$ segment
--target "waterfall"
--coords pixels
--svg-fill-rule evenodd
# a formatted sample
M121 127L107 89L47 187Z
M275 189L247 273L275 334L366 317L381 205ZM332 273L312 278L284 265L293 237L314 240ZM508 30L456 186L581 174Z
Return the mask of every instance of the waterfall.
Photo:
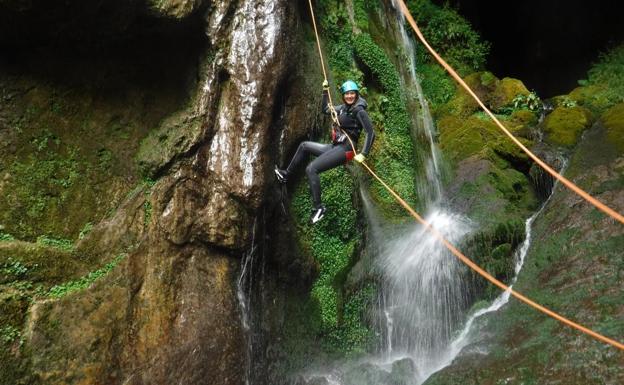
M256 224L255 222L252 231L252 237L251 248L243 256L241 263L241 269L237 284L237 296L241 313L241 321L246 340L246 352L245 373L244 377L245 381L245 385L251 385L251 362L253 354L253 350L251 322L251 301L253 282L253 272L256 253L255 236L256 238Z
M265 343L260 325L262 321L262 312L266 302L265 274L266 270L265 248L262 242L264 237L264 211L255 221L252 229L251 247L242 255L240 273L237 283L237 297L241 314L241 322L245 338L245 361L243 365L245 385L253 385L253 381L259 371L264 370L262 360L257 357L262 356L261 350Z
M417 187L419 190L419 196L426 198L428 204L438 204L442 193L441 181L442 177L441 160L441 154L435 142L436 130L427 101L424 96L419 78L416 71L416 50L413 41L408 34L405 28L404 17L395 1L391 2L397 16L398 34L397 38L400 39L402 49L404 49L407 60L407 68L403 72L409 74L409 78L403 79L405 90L416 90L415 96L408 92L409 96L415 97L420 111L416 114L410 114L415 127L422 131L427 141L430 153L428 157L424 159L426 184L419 183Z
M388 234L397 230L389 229L373 240L382 244L381 252L376 260L383 279L381 291L383 308L378 311L383 313L386 324L381 332L383 339L379 353L380 362L388 364L407 359L413 364L415 377L410 384L419 384L425 380L430 369L446 356L447 347L451 341L453 333L461 324L463 311L469 306L468 289L462 278L465 268L446 248L440 241L421 225L412 225L392 237ZM452 243L458 243L470 230L470 224L461 216L435 208L425 219Z

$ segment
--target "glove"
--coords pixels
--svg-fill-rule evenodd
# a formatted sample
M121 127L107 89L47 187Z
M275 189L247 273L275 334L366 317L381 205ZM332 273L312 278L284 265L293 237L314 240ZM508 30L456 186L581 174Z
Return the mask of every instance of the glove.
M329 90L329 84L327 80L324 80L322 84L323 90Z
M365 156L361 153L358 153L353 159L358 162L361 163L365 160Z

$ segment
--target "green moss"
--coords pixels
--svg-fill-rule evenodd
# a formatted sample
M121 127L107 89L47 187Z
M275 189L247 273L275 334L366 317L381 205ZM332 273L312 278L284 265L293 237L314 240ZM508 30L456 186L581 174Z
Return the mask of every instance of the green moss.
M414 170L418 167L416 154L417 150L412 141L410 131L410 120L405 105L404 97L401 92L399 77L396 67L392 64L383 50L375 44L370 35L363 33L353 37L354 47L358 57L369 69L381 85L387 101L383 112L384 118L384 125L380 131L372 160L375 169L383 173L383 179L402 197L412 206L418 206L419 202L414 190L415 178ZM371 186L373 198L380 204L382 210L389 218L406 217L407 215L396 203L383 186L375 183Z
M624 103L620 103L611 108L603 114L601 118L607 130L607 137L608 141L617 147L620 152L624 152Z
M140 137L144 134L145 124L160 117L168 108L155 114L144 112L151 103L138 105L126 95L120 94L108 101L104 95L96 100L86 91L23 78L5 78L0 87L2 93L15 95L2 106L9 129L0 159L4 191L0 196L0 224L6 232L19 239L33 241L42 234L58 238L75 239L86 222L98 222L108 211L117 205L129 183L137 179L132 159Z
M435 110L437 106L447 103L454 94L456 89L455 82L441 66L434 64L423 64L418 67L418 72L420 76L421 86L424 94L434 110Z
M491 97L490 105L494 110L498 110L506 106L511 106L518 96L528 97L530 93L525 86L520 80L506 77L499 82Z
M543 125L544 131L547 135L547 140L552 143L563 146L570 147L576 144L581 133L591 125L592 121L592 115L590 111L582 107L578 106L573 108L558 107L545 118Z
M76 291L85 289L94 283L98 279L104 276L114 269L125 256L122 254L114 258L111 262L107 263L104 267L88 273L87 275L75 280L63 283L63 284L53 286L48 292L48 295L53 298L59 298Z
M462 75L482 69L489 51L490 44L483 41L477 32L472 29L471 25L454 10L448 6L440 7L427 0L409 0L407 5L423 34L431 46L452 66ZM433 62L433 58L420 44L418 47L419 63Z

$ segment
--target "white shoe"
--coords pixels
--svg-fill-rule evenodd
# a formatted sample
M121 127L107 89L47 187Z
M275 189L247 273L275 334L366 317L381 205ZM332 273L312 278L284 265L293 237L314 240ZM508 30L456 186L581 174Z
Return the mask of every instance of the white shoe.
M287 183L288 177L287 171L279 169L276 165L274 172L276 176L277 181L282 184L283 184Z
M321 220L323 217L326 211L326 208L323 206L318 207L320 208L314 209L311 219L312 224L314 224Z

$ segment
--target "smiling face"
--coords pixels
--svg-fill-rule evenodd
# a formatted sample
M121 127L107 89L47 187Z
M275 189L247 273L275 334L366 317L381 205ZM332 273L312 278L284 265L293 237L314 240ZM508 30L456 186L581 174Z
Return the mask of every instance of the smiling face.
M343 98L344 102L348 105L352 105L355 101L357 98L357 92L353 91L346 91L348 92L344 93Z

